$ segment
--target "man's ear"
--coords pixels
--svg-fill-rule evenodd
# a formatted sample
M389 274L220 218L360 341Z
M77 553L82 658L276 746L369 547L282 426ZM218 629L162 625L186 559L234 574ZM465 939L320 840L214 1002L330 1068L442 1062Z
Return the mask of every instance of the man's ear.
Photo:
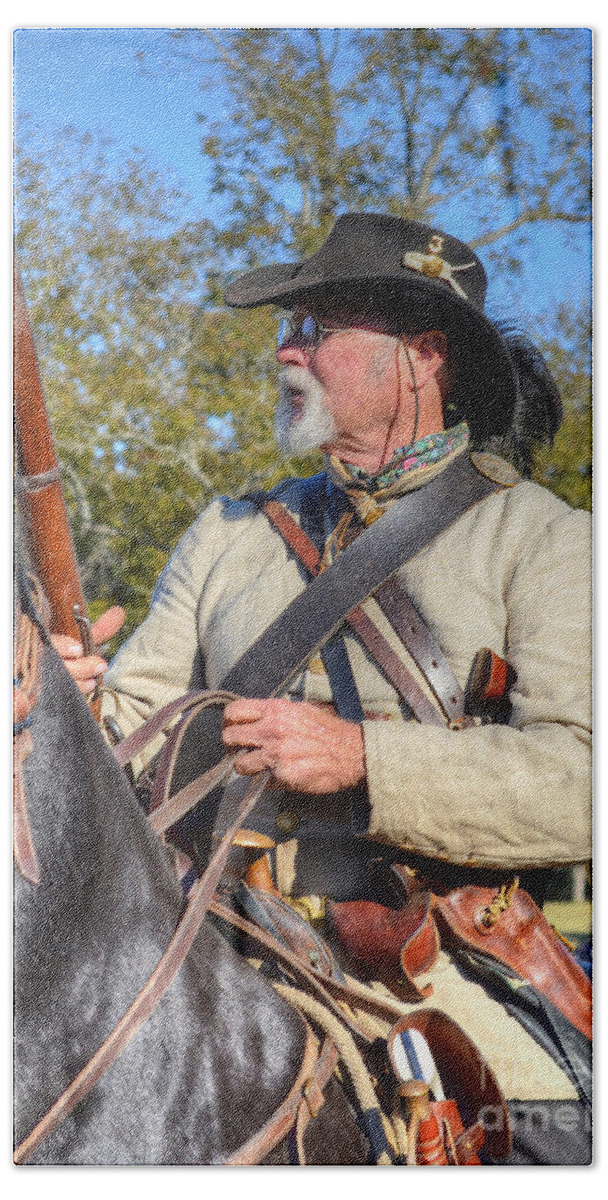
M448 354L448 340L446 335L443 331L437 330L427 330L415 336L408 341L418 350L422 357L431 357L436 355L445 360Z
M421 383L438 375L447 362L448 356L448 340L446 334L439 330L429 330L413 336L403 335L402 340L406 350L415 351L417 362L417 375Z

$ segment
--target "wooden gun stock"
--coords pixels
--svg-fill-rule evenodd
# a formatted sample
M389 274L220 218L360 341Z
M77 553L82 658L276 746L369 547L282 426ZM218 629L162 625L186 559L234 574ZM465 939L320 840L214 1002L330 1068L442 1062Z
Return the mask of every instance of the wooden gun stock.
M75 618L74 606L79 605L78 612L86 618L86 610L51 431L21 279L16 263L14 269L14 402L20 470L17 479L21 499L27 514L33 564L50 605L50 628L52 632L68 634L81 641L81 629Z

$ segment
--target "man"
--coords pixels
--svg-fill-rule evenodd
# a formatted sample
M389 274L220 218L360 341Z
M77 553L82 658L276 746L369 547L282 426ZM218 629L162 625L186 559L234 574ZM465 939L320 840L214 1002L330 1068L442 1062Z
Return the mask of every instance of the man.
M314 542L325 570L378 523L377 546L393 505L406 526L415 510L461 472L484 483L477 500L441 517L443 528L393 569L430 638L432 664L464 692L476 652L487 646L517 673L507 724L468 717L454 722L436 713L438 689L373 599L363 599L362 609L388 647L383 664L348 624L312 652L279 697L253 696L227 705L222 736L226 747L246 749L235 768L243 777L270 767L272 780L251 821L276 841L277 882L283 894L378 900L397 907L389 867L397 860L435 888L504 884L517 872L539 901L548 867L589 859L589 521L490 453L469 455L472 448L507 446L525 469L532 444L554 433L560 401L544 367L520 341L510 347L483 312L486 282L482 265L466 244L426 225L373 214L348 214L339 219L323 247L307 260L250 271L227 290L228 303L245 308L272 303L290 311L280 327L277 438L284 451L325 450L326 472L312 481L286 480L272 494ZM215 500L186 534L156 586L149 615L118 654L106 678L104 709L127 734L160 706L194 686L218 687L238 661L308 585L311 575L261 509L259 499ZM458 1019L490 1061L509 1100L576 1102L577 1090L567 1072L444 950L426 978L435 988L430 1002ZM85 690L106 663L74 652L73 668ZM386 665L392 654L406 669L414 692L399 688ZM576 1132L568 1160L588 1154L576 1104ZM427 504L430 525L440 500Z

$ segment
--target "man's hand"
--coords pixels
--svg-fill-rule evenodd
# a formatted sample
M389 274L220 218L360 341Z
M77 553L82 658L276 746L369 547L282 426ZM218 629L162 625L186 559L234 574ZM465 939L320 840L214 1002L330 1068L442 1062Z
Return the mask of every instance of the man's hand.
M13 720L15 725L21 724L29 715L33 706L32 701L20 686L13 686Z
M50 639L62 658L66 667L82 693L87 696L93 692L101 675L106 671L108 664L100 655L84 656L82 644L72 637L62 634L53 634ZM114 606L106 611L91 627L91 634L95 645L101 645L115 635L125 622L125 612L120 606Z
M274 782L295 791L316 794L332 793L355 785L365 778L365 764L362 732L359 725L339 718L331 710L306 702L294 702L284 699L244 699L229 703L224 710L223 742L228 748L247 747L253 748L238 760L235 769L240 774L251 775L265 768L270 768Z

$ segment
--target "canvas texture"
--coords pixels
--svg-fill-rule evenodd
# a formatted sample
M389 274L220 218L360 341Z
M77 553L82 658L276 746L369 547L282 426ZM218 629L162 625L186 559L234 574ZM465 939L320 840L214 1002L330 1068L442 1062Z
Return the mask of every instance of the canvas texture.
M15 31L16 113L39 112L40 130L20 129L16 154L15 367L17 549L14 694L15 1004L15 1163L45 1165L588 1165L591 1161L592 555L589 400L589 31L577 29L106 29ZM122 121L141 114L159 170L83 135L76 148L69 78L93 79L114 54ZM203 69L205 108L195 127L203 171L190 201L169 186L169 158L186 163L171 107ZM282 685L226 695L238 664L260 655L282 662ZM73 101L83 128L113 103L106 79ZM161 91L149 99L146 69L134 84L122 54L127 46L137 64L153 63Z

